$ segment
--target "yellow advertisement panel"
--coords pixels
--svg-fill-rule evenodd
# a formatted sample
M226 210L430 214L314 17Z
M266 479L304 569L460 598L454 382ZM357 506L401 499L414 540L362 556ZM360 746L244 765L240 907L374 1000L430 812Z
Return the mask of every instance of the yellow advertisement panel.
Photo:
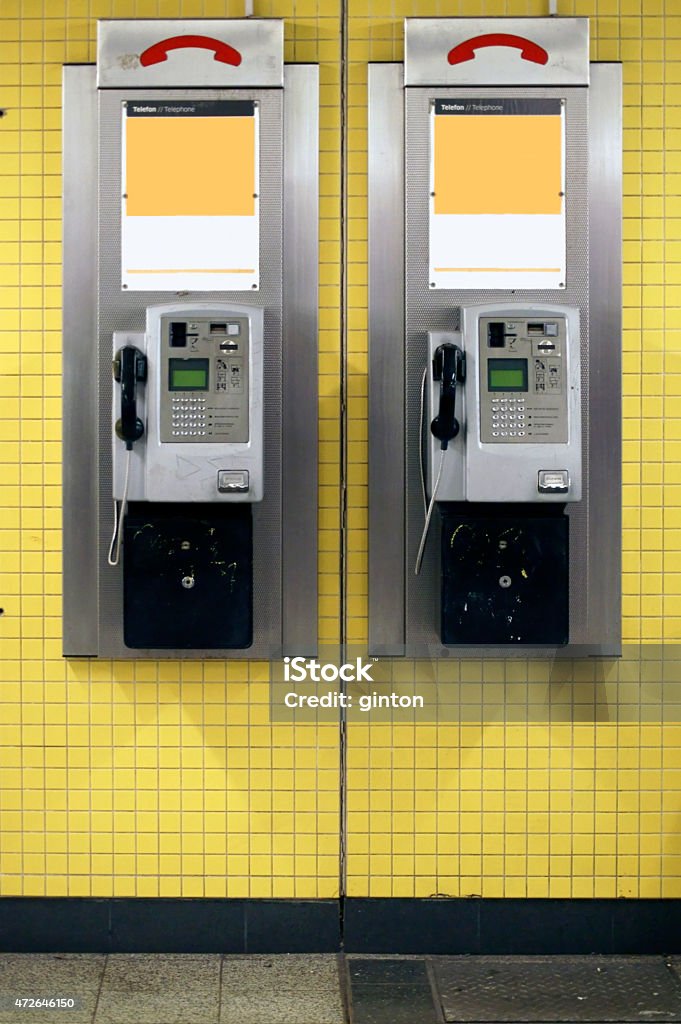
M429 280L431 288L506 288L565 288L566 263L564 121L562 100L553 98L501 99L454 98L433 100L431 115L431 158L429 236Z
M253 100L143 100L127 101L123 106L122 284L125 289L162 291L195 290L251 290L259 287L259 219L258 106Z

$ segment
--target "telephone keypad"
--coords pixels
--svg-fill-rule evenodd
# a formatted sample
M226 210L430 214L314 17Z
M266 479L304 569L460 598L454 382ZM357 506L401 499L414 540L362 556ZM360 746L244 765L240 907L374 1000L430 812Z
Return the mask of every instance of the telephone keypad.
M567 425L568 383L567 378L567 323L565 318L556 316L550 323L537 323L529 317L503 324L505 338L512 337L512 346L489 346L488 328L493 319L480 317L478 342L480 403L480 439L482 443L564 443L568 440ZM510 387L509 391L502 390L505 384ZM541 330L530 331L530 326Z
M161 385L166 387L161 396L160 429L160 442L180 443L185 442L243 443L249 440L249 357L250 339L248 317L235 317L226 323L214 323L208 315L186 323L187 350L181 354L171 344L170 321L162 320L162 350L164 362L161 367ZM172 322L175 327L181 322L177 319ZM185 382L189 390L181 389Z

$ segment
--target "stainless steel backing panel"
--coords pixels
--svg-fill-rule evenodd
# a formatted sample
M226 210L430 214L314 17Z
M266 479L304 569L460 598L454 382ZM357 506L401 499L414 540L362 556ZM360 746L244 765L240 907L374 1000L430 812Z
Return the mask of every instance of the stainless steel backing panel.
M681 1021L681 982L661 957L620 956L500 957L481 956L475 957L455 956L433 959L434 975L445 1021L472 1024L511 1024L515 1022L614 1022Z
M283 86L283 20L250 18L224 19L138 19L102 20L98 21L97 84L99 88L200 88L279 87ZM185 43L174 49L174 41Z
M448 17L444 18L405 18L405 51L404 84L408 86L502 86L577 86L589 84L589 18L560 17L556 18L539 17L468 18Z
M95 655L97 651L98 560L97 555L97 495L98 455L96 439L97 391L96 305L97 247L96 201L97 189L97 98L94 66L64 67L63 84L63 245L64 263L63 286L63 503L65 512L63 523L63 645L65 655Z
M406 203L406 349L407 353L405 427L407 443L406 573L406 649L413 654L444 652L439 640L439 516L434 516L421 574L417 578L413 571L424 521L419 474L420 446L419 416L421 377L427 358L427 331L457 329L459 306L497 303L501 307L509 298L508 290L433 290L428 287L428 259L429 112L431 99L472 95L469 91L439 88L431 89L406 88L405 145ZM588 396L588 241L587 170L587 91L583 89L475 89L482 100L496 96L533 97L559 97L565 99L566 137L567 276L565 290L518 290L509 297L535 304L578 306L581 311L582 389L582 419L585 438L588 430L587 408ZM582 598L587 580L586 503L588 499L588 479L585 473L584 499L570 508L571 529L570 643L586 644L586 603ZM583 458L588 465L588 442L583 443Z
M260 104L261 282L258 292L182 292L179 301L218 301L264 308L265 374L265 499L254 507L254 645L245 651L150 651L125 648L122 629L122 572L107 565L106 555L113 524L111 473L111 345L114 330L129 334L144 330L146 307L174 301L173 292L131 292L120 289L121 101L148 98L147 91L127 90L99 92L99 141L95 68L68 68L65 73L65 271L64 404L65 456L64 537L65 563L64 654L129 658L277 657L288 636L314 653L317 633L317 447L318 69L308 65L286 70L287 89L200 90L200 99L251 98ZM282 612L284 581L297 595L284 623ZM168 99L196 99L197 90L166 90ZM288 477L287 508L283 508L282 475ZM286 227L287 266L284 270L284 222ZM286 289L286 323L283 319L283 285ZM289 391L282 398L282 379Z
M621 590L622 462L621 458L622 220L622 68L618 63L592 64L589 125L590 319L590 373L592 383L589 402L590 443L589 466L595 482L591 489L588 507L588 629L591 642L602 644L601 654L619 654L621 645Z
M242 657L268 657L281 646L281 485L282 265L282 146L283 93L278 90L166 90L166 99L255 99L260 107L261 280L254 304L264 308L264 457L265 499L253 507L254 537L253 579L254 645ZM129 650L123 643L122 570L107 566L108 539L112 532L110 410L112 383L109 353L113 330L144 330L146 307L169 302L171 293L123 291L120 286L121 182L121 102L154 98L148 92L107 90L99 93L100 159L99 186L99 299L98 303L100 427L99 448L99 542L100 564L99 655L119 658L186 657L186 652ZM246 303L249 297L245 292L187 292L181 299ZM234 653L192 651L192 657L234 657Z
M283 633L284 653L316 655L317 651L317 613L318 425L317 395L318 349L319 155L319 68L315 65L295 65L285 67L284 112L283 341L283 481L282 485L283 575Z
M591 89L505 89L475 87L474 96L559 96L566 101L568 252L567 288L556 290L431 290L428 286L428 106L431 99L472 95L472 90L401 88L396 76L398 65L370 65L369 156L369 295L370 438L369 582L370 650L375 654L448 657L538 654L538 648L444 648L439 641L439 517L435 514L420 578L414 577L414 564L424 518L419 476L420 392L429 331L453 332L459 328L459 306L512 301L579 306L581 318L583 461L583 500L569 507L571 547L570 584L571 644L559 649L544 648L542 653L563 656L618 653L620 640L620 555L619 551L620 457L619 394L621 216L621 120L616 111L622 74L618 66L593 66ZM406 292L406 320L402 342L406 355L404 386L398 386L399 332L396 310L403 288ZM405 547L398 562L394 557L401 514L394 491L396 481L404 481ZM395 209L405 195L405 268L392 257L402 241ZM595 306L594 343L589 344L590 286ZM590 211L599 227L592 237L590 264L588 223ZM394 507L380 501L383 492L393 496ZM404 129L397 126L406 97ZM384 610L378 596L391 594ZM589 430L595 430L593 458ZM607 523L608 508L614 521L611 529ZM403 146L407 153L400 172Z
M404 509L405 505L404 426L404 174L402 65L396 64L369 65L368 85L369 101L369 295L369 391L368 410L369 432L369 642L372 653L394 655L404 654Z

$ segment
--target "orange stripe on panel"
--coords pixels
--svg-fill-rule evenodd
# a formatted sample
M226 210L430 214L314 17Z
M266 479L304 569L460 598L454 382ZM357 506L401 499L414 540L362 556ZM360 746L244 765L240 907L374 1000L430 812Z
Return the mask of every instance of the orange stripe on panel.
M131 216L253 216L255 207L255 117L133 117L126 119L126 215Z
M558 273L562 270L558 267L459 267L435 267L434 271L443 273L450 272L469 272L473 273L496 272L506 272L513 273L517 272Z
M442 214L560 214L562 206L561 188L562 174L562 118L558 115L498 115L465 116L435 115L434 134L434 213Z
M185 274L254 274L255 270L251 268L195 268L189 269L183 268L161 269L150 269L129 269L124 272L127 274L176 274L180 273Z

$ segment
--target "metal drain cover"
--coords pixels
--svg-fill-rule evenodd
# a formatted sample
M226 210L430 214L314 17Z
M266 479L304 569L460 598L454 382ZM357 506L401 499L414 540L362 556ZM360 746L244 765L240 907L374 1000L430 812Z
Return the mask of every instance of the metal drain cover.
M462 956L433 959L436 980L445 1020L449 1022L483 1022L490 1024L513 1022L577 1022L681 1022L681 981L661 957L613 956L508 957Z

